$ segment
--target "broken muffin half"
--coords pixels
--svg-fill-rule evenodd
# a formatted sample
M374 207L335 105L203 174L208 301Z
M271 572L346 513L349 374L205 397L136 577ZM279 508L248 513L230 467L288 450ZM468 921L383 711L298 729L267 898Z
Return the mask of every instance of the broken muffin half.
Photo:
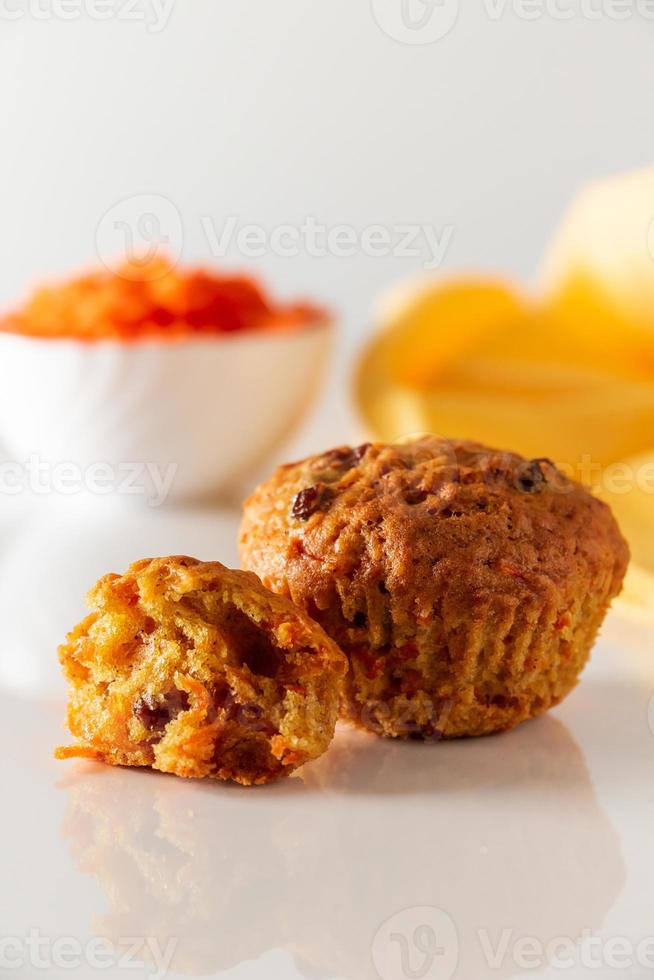
M287 599L271 594L252 573L231 570L217 562L204 563L187 556L136 561L124 575L109 574L103 577L87 596L91 613L68 637L58 653L70 687L67 723L77 743L56 750L57 758L84 757L117 765L148 767L186 777L209 777L236 781L244 785L261 784L287 774L326 750L334 734L341 682L347 668L346 658L321 628Z

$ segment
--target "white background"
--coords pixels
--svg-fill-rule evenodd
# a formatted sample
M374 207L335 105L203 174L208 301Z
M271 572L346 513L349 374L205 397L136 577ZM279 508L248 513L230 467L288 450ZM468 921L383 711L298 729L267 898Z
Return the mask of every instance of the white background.
M302 249L293 259L270 253L253 260L232 247L224 259L213 256L201 223L207 216L219 233L228 217L271 230L282 224L300 225L308 215L329 228L344 223L360 231L371 225L425 224L452 232L441 268L430 275L461 269L489 269L531 280L549 235L576 189L590 178L650 163L653 143L654 7L650 0L595 0L545 0L527 16L514 0L461 4L453 29L435 43L405 44L384 32L375 18L398 17L401 0L169 0L168 19L158 19L154 0L142 0L132 13L127 0L104 0L113 15L101 22L83 11L90 0L63 0L70 20L57 15L57 1L38 0L0 0L1 154L0 304L16 303L36 281L97 263L97 228L106 211L132 195L162 194L179 210L184 228L183 258L256 270L282 295L306 295L326 301L337 312L342 331L339 364L322 414L341 421L347 439L347 363L370 327L375 299L394 281L422 273L426 256L308 256ZM456 0L436 0L435 17L455 11ZM425 10L422 0L411 0L416 17Z
M589 178L650 163L653 143L654 4L647 20L635 2L619 15L625 0L586 0L585 11L569 0L555 0L570 19L553 16L554 0L545 0L542 16L532 21L518 15L509 0L499 18L492 1L461 4L457 22L447 36L432 44L403 44L383 33L367 0L173 0L169 20L157 34L152 29L155 13L146 0L135 10L149 20L37 18L28 7L38 0L2 0L0 7L0 191L2 198L0 302L13 303L33 281L95 262L95 231L104 212L124 197L152 192L172 199L184 218L184 258L212 260L199 218L208 214L219 227L228 215L269 228L313 216L328 226L346 222L357 228L415 222L454 226L444 268L489 268L531 277L550 231L577 187ZM268 256L256 261L230 253L229 265L254 265L283 293L303 292L330 301L341 314L348 336L364 331L375 295L391 281L420 271L422 258ZM379 7L400 6L400 0L374 0ZM5 19L16 8L24 14L18 20Z

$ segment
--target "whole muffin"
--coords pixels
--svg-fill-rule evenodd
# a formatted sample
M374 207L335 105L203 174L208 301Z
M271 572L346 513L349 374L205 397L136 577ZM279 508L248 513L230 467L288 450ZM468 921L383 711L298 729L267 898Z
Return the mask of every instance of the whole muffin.
M356 724L385 736L436 738L481 735L510 728L558 703L575 685L612 598L619 592L628 562L628 548L608 508L545 459L528 460L474 443L425 436L400 444L344 447L282 467L246 501L241 534L242 561L273 590L290 598L315 619L346 653L350 661L341 714Z
M181 556L138 561L122 576L111 574L103 577L87 597L93 612L69 636L59 652L69 686L68 726L78 743L56 751L59 758L82 756L118 765L145 766L182 776L231 779L246 785L263 783L286 774L325 751L334 735L341 679L348 666L342 653L317 625L290 602L266 590L255 575Z

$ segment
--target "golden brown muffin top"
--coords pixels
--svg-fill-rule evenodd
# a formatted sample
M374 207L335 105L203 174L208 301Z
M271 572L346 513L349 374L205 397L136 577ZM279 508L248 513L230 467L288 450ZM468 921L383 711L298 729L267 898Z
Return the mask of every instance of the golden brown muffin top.
M521 599L555 589L565 592L602 582L611 594L618 592L628 560L628 548L608 507L579 484L567 478L549 459L526 459L467 441L424 436L401 443L341 447L281 468L246 501L241 543L246 563L262 572L265 582L282 591L312 592L318 598L336 581L347 580L367 592L375 585L382 594L415 598L415 614L430 611L434 596L443 591L482 601L495 591Z

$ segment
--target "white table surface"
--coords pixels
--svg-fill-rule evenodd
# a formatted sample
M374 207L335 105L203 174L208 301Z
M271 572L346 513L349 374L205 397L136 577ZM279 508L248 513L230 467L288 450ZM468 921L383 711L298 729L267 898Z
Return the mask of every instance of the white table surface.
M654 666L650 631L612 614L580 686L559 709L504 736L436 745L399 744L341 730L328 754L279 786L249 789L77 762L55 762L51 749L66 736L62 728L64 690L56 661L55 646L83 612L82 595L100 574L147 554L183 552L235 562L238 512L201 510L101 512L46 502L35 511L0 509L0 687L2 872L0 898L0 975L30 978L212 976L257 980L306 978L468 980L537 976L642 978L654 974L654 706Z

